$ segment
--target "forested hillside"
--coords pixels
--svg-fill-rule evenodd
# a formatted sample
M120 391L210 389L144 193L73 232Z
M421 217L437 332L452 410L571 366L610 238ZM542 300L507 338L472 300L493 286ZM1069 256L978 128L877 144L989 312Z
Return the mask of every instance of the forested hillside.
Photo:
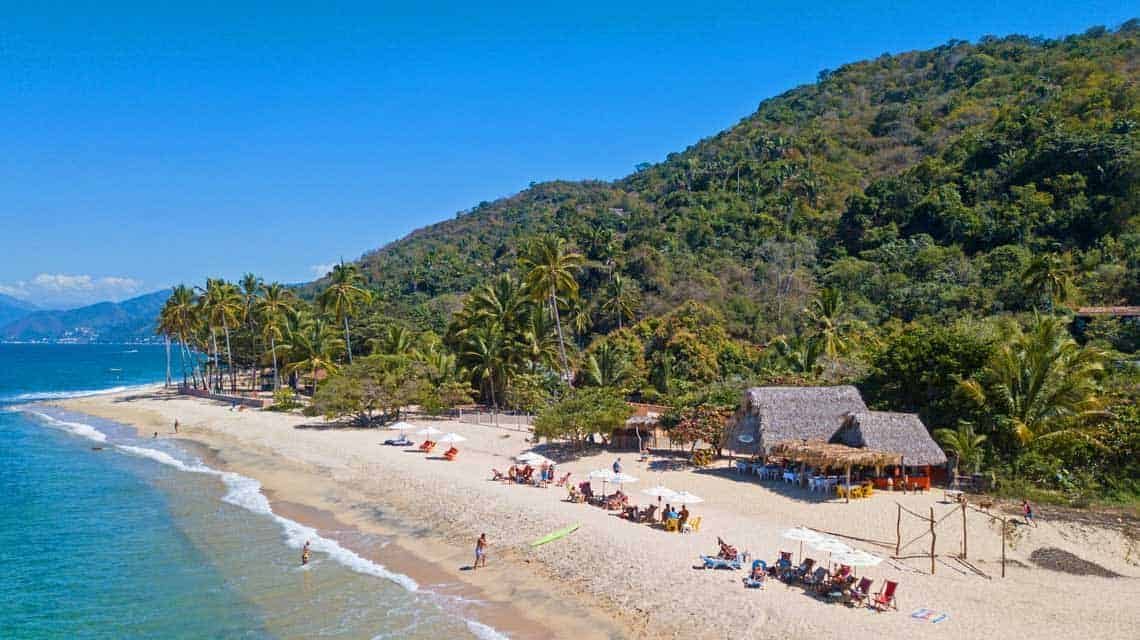
M370 424L412 404L436 412L470 401L535 413L537 435L575 440L625 424L626 399L670 405L665 421L673 441L717 444L745 386L759 384L856 384L873 407L918 413L962 471L988 471L1000 489L1022 497L1042 487L1073 502L1105 497L1135 501L1140 494L1140 322L1124 309L1089 321L1073 313L1082 305L1140 305L1140 21L1112 31L1097 29L1056 42L1009 36L884 57L821 73L818 82L766 101L736 126L616 182L546 182L422 229L296 291L246 275L239 284L210 279L200 291L178 286L162 311L158 330L183 345L183 377L198 385L236 389L238 368L269 368L283 408L295 403L290 388L313 395L309 411Z
M365 275L381 291L386 310L440 331L461 296L491 274L512 269L522 240L549 230L569 238L590 260L581 283L586 300L615 273L622 273L645 294L644 314L655 315L693 298L725 312L732 334L761 342L791 329L795 315L818 287L836 286L854 294L852 305L869 321L1027 310L1043 302L1023 293L1018 279L1034 253L1052 252L1080 269L1079 286L1088 302L1115 303L1140 298L1140 85L1140 25L1134 20L1113 33L1100 28L1058 41L1013 37L949 43L936 49L881 57L820 73L819 81L766 101L736 126L614 183L543 183L508 198L479 205L451 220L423 229L362 258Z

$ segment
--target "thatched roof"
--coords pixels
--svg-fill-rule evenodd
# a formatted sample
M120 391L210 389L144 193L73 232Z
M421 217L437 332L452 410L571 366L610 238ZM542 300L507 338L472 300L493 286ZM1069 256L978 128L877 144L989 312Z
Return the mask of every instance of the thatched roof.
M755 387L745 391L742 404L727 429L725 446L741 452L756 452L780 442L795 440L818 440L826 442L843 423L847 414L868 411L858 391L854 386L834 386L830 387ZM750 441L742 443L741 436Z
M869 411L852 414L838 431L829 439L831 443L839 443L853 447L864 447L869 449L894 452L902 455L904 464L909 466L938 465L945 464L947 460L946 455L931 437L925 426L916 414Z
M878 467L899 464L900 453L866 448L856 448L842 444L830 443L819 440L809 440L805 441L786 441L770 446L769 453L782 456L820 468L844 468L854 466Z

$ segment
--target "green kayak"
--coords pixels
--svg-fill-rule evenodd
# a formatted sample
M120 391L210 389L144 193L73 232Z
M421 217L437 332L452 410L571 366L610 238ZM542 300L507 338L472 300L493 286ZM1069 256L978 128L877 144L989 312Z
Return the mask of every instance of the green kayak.
M580 527L580 523L575 523L575 524L551 533L530 543L532 547L536 547L564 537L575 531Z

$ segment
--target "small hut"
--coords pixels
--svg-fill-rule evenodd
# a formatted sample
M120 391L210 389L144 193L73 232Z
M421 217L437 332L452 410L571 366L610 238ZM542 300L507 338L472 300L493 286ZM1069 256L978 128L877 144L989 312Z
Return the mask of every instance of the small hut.
M660 424L660 418L669 408L664 406L635 403L628 403L633 410L633 415L627 419L624 428L615 429L611 439L611 446L618 449L642 450L647 448L658 449L669 446L668 434Z
M769 447L781 442L795 440L820 440L826 442L842 426L847 415L868 411L857 389L853 385L827 387L755 387L746 390L741 405L726 429L725 448L748 454L764 454Z
M902 456L902 465L917 467L943 465L948 461L945 453L930 436L925 426L916 414L891 412L870 411L850 414L842 426L828 442L846 445L852 447L894 452Z

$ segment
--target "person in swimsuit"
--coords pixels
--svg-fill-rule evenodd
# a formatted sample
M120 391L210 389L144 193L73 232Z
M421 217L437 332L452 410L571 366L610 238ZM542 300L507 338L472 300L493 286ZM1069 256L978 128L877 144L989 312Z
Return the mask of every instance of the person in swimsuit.
M476 569L481 565L486 567L486 550L487 544L486 535L484 532L477 541L475 549L475 562L472 570Z
M1028 500L1023 500L1023 505L1022 505L1024 517L1027 526L1028 525L1037 526L1032 507Z
M310 541L306 541L306 543L304 544L301 556L301 562L302 566L307 565L310 559L311 555L310 545Z

